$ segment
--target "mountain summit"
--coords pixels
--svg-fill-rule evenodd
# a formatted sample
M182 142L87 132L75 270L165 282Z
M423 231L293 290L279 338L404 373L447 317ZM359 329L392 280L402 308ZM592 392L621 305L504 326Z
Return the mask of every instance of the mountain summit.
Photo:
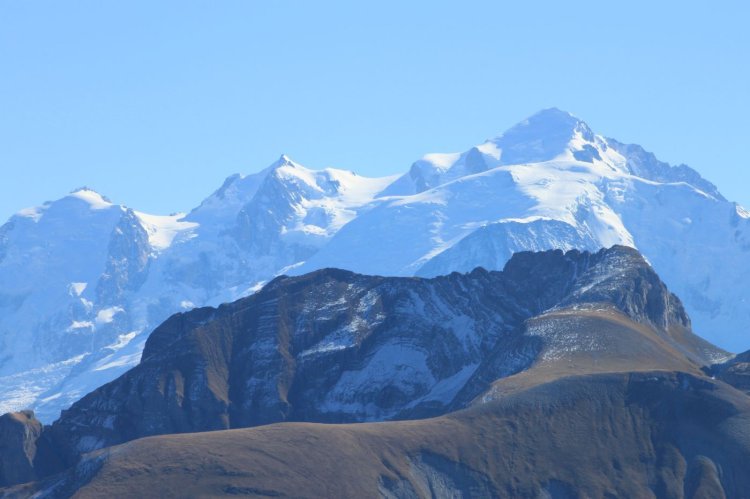
M503 164L533 163L551 160L570 150L572 141L577 138L583 143L595 144L595 136L586 123L569 113L555 108L551 108L539 112L513 127L501 135L486 142L493 145L500 151L499 158Z
M636 145L626 145L593 132L582 120L558 109L547 109L528 118L499 136L459 153L428 154L414 163L402 176L370 179L339 169L311 170L285 156L257 173L233 176L187 215L154 216L112 203L90 191L78 191L58 201L21 211L0 228L0 412L31 407L47 422L80 396L116 377L138 361L150 331L173 313L209 305L214 306L252 294L279 274L296 275L332 266L365 274L429 277L477 268L501 270L513 253L528 250L595 250L620 245L638 248L684 303L697 333L732 352L750 348L750 306L750 216L745 209L724 199L713 184L685 165L670 166Z

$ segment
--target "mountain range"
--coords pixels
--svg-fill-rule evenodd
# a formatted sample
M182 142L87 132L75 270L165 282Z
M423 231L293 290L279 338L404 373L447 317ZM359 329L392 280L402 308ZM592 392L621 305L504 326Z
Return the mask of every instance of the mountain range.
M294 277L279 276L252 295L218 307L205 307L173 315L149 336L140 363L115 380L85 395L52 424L43 427L30 412L9 413L0 419L0 488L4 497L176 496L188 491L195 496L243 495L257 497L618 497L741 497L750 487L744 464L750 456L750 409L745 372L747 354L733 358L694 334L685 307L635 249L618 246L592 253L578 250L515 253L501 271L477 270L431 278L370 276L329 268Z
M87 187L60 199L20 211L0 228L0 412L32 407L43 422L50 422L80 397L119 376L138 363L154 329L174 313L228 302L252 295L279 275L300 275L330 266L370 275L431 277L481 268L499 271L518 250L596 250L617 244L637 248L667 284L682 299L697 335L733 353L750 348L750 257L750 213L720 195L716 187L687 166L669 166L641 148L597 135L580 119L554 108L533 116L500 135L460 154L427 154L402 175L373 179L339 169L310 170L284 156L260 173L233 176L190 213L156 217L115 203ZM429 399L415 405L413 410L424 410Z

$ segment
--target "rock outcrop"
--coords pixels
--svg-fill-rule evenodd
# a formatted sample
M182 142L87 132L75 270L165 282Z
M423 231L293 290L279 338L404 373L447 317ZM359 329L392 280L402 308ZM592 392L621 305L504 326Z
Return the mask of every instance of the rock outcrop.
M42 426L31 411L23 411L15 413L10 413L0 416L0 485L28 482L37 478L34 461L37 453L37 441L42 432Z

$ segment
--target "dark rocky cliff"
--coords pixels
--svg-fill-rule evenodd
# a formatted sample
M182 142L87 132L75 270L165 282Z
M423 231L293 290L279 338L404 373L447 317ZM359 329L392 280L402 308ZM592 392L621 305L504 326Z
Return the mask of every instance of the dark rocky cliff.
M37 451L37 441L42 432L42 426L35 418L32 411L23 411L16 413L10 413L0 416L0 484L8 484L28 482L37 478L34 462Z

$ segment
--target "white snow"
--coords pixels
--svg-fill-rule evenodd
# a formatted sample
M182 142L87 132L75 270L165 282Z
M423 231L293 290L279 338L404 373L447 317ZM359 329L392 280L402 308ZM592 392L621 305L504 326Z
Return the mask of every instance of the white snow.
M461 155L461 153L431 153L423 156L422 160L429 163L442 170L446 170L452 166L459 158Z
M134 353L130 353L126 355L114 357L108 357L104 359L107 362L101 362L97 363L93 370L96 371L105 371L118 368L126 368L137 364L140 360L141 356L141 352Z
M170 247L177 237L185 233L191 233L192 230L198 227L198 223L183 220L186 215L182 213L166 216L152 215L141 212L135 211L136 216L140 219L142 225L148 234L149 242L156 251L162 251Z
M310 349L304 351L299 354L301 358L316 354L325 353L342 350L349 348L355 345L351 344L343 343L332 340L334 341L325 341L321 342L314 347Z
M318 179L315 171L307 169L283 156L287 163L277 168L275 173L282 179L296 181L301 181L308 187L321 193L323 190L318 184Z
M497 144L491 141L488 141L483 144L478 146L477 145L477 149L484 154L496 160L501 160L502 151Z
M114 351L120 350L126 346L137 336L138 332L137 331L133 331L128 333L118 335L116 342L112 344L105 347L107 349Z
M292 166L284 166L276 170L277 174L286 182L294 186L302 186L309 190L301 192L300 200L294 205L294 214L289 223L281 227L281 232L286 235L287 240L293 241L300 238L327 239L356 217L360 208L371 202L378 194L398 177L371 178L360 176L348 171L329 168L319 171L310 170L295 163Z
M253 294L261 290L266 283L268 281L259 281L253 285L248 288L246 294L248 295Z
M94 324L90 321L73 321L69 327L68 326L67 331L74 331L80 329L86 329L93 328Z
M73 192L68 196L78 199L87 203L92 210L100 210L107 209L113 206L111 202L107 200L100 194L90 189L85 188Z
M110 323L113 321L116 314L124 312L123 308L118 306L105 308L99 311L96 316L96 324L99 325Z
M296 268L297 268L304 264L304 261L300 262L296 262L290 265L288 265L280 269L280 270L275 274L279 276L287 274ZM254 292L260 289L265 283L265 281L260 281L250 288Z
M0 376L0 414L36 406L38 402L50 386L54 386L63 381L70 371L84 359L86 355L80 355L54 363L5 376ZM62 397L57 396L51 400L56 400Z
M25 218L29 218L35 222L39 221L43 215L45 208L46 207L40 206L36 207L32 207L23 209L17 212L17 216Z
M71 295L75 296L80 297L83 292L84 292L88 285L88 283L84 282L72 282L70 285L70 291Z

